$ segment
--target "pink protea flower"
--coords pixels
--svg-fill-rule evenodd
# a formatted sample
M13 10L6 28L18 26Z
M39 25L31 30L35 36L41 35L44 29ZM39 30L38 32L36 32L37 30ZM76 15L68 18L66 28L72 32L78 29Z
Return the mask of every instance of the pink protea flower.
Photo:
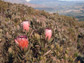
M27 36L18 36L15 40L15 42L18 46L19 44L19 47L23 48L23 49L28 47L29 42L28 41Z
M45 31L45 39L49 38L48 39L49 41L52 35L52 30L48 28L46 28Z
M29 31L30 22L29 21L25 21L21 23L23 27L24 30Z

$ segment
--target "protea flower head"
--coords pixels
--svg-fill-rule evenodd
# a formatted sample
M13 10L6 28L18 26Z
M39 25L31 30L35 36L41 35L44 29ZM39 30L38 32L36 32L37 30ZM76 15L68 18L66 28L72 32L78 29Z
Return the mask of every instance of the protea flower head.
M15 42L18 46L19 44L19 47L23 48L23 49L28 47L29 42L28 41L27 36L23 35L24 36L18 36L15 40Z
M29 31L30 22L28 21L24 21L20 24L22 24L24 30Z
M49 41L52 35L52 30L48 28L46 28L45 31L45 39L49 38L48 39Z

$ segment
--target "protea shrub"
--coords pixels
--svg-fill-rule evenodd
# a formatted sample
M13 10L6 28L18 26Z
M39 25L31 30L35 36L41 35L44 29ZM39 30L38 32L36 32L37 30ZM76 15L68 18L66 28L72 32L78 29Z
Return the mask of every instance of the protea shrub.
M50 28L46 28L45 31L45 39L49 38L47 39L50 40L52 35L52 30Z
M27 36L23 35L24 36L19 36L15 39L15 43L21 48L23 49L28 47L29 42Z
M29 31L30 22L28 21L24 21L20 24L22 24L23 30Z

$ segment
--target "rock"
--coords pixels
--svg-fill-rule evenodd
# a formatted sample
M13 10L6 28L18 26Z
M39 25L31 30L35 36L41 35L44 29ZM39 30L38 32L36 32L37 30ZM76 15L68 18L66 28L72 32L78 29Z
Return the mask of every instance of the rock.
M13 53L13 49L10 47L9 47L8 51L11 55Z
M2 31L4 30L0 29L0 33L2 33Z
M0 43L2 40L3 39L0 39Z
M35 38L39 40L40 39L40 35L37 33L34 34Z

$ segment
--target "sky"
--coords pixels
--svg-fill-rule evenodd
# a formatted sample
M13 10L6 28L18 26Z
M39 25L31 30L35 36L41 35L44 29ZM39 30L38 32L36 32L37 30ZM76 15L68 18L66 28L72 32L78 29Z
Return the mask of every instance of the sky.
M28 2L32 0L26 0Z
M59 0L62 1L84 1L84 0Z
M84 1L84 0L58 0L61 1ZM32 1L34 0L25 0L28 2Z

